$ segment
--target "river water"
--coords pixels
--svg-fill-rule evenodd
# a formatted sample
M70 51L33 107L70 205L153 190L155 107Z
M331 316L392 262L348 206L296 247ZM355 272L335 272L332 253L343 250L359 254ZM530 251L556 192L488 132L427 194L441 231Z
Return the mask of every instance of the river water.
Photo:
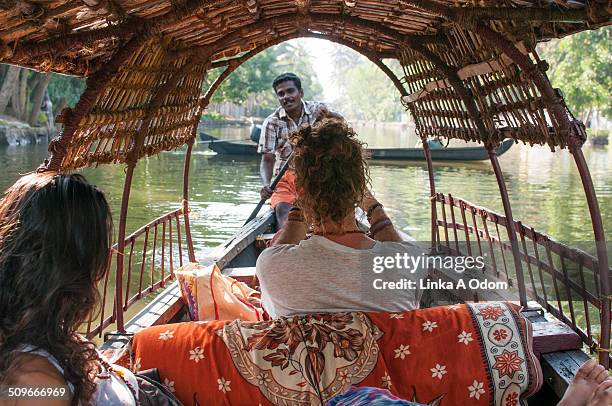
M572 242L592 240L592 228L580 180L572 158L565 149L552 153L549 148L514 145L500 160L508 188L515 218L561 241ZM201 255L234 233L243 223L256 204L260 185L258 171L259 157L226 156L214 155L205 144L196 144L193 152L190 183L190 198L193 235L197 252ZM371 161L371 174L373 189L399 227L417 239L427 240L429 235L428 177L425 162ZM184 148L142 160L138 165L134 176L128 220L128 233L158 216L178 207L181 200ZM437 191L451 194L501 213L503 210L496 181L489 161L482 162L434 163ZM584 150L597 192L608 241L612 239L612 148L593 148L585 145ZM0 148L0 189L5 190L20 174L33 170L46 156L46 145ZM100 186L108 195L117 222L124 177L124 165L105 165L95 169L86 169L82 171L90 181ZM358 127L357 130L370 147L406 147L415 145L416 137L404 135L407 130ZM219 128L206 130L211 134L226 139L242 139L248 137L248 128Z

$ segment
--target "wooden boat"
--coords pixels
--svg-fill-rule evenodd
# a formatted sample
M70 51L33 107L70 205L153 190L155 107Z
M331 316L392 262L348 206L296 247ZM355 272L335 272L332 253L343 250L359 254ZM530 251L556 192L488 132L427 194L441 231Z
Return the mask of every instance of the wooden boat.
M542 343L540 358L546 383L531 401L533 405L554 404L587 354L580 351L584 344L606 369L610 364L611 300L610 271L597 195L581 148L586 139L584 126L570 115L560 92L553 89L545 73L548 65L538 57L535 43L611 24L611 10L595 2L575 0L566 8L546 3L491 1L483 5L468 1L413 1L391 2L376 0L368 2L329 0L285 2L280 0L239 2L187 0L177 4L165 0L153 2L133 1L74 2L61 0L52 2L23 2L19 8L0 8L0 62L88 78L86 87L75 107L63 110L58 120L63 126L59 136L49 144L50 157L37 170L65 172L112 163L127 166L116 245L109 254L115 263L101 283L107 295L100 316L87 325L87 337L105 336L105 346L123 346L136 330L186 319L185 305L180 301L173 271L188 261L197 261L190 226L189 171L198 122L216 90L237 67L266 48L297 37L325 38L356 50L378 66L400 92L404 104L415 120L418 135L424 140L436 136L484 144L499 187L504 213L497 213L436 189L430 148L423 142L423 154L428 167L432 250L443 248L454 255L465 256L476 250L491 252L487 276L506 280L518 289L518 299ZM563 244L515 220L495 147L507 138L557 148L568 148L580 175L593 227L594 255ZM183 194L177 209L147 223L130 234L126 228L133 174L141 158L185 147ZM274 216L267 214L250 222L231 240L219 247L214 258L227 274L252 281L252 267L259 251L258 236L273 230ZM441 298L433 298L428 305L478 300L469 292L440 291ZM224 68L204 93L200 94L210 69ZM394 57L404 69L399 77L382 60ZM133 318L128 316L152 294L160 294ZM249 386L248 382L234 382L234 393ZM227 392L226 382L219 380L219 391ZM437 277L454 277L438 269ZM557 322L546 324L543 313ZM146 270L151 280L141 278Z
M580 337L563 323L548 320L543 315L545 310L536 302L530 302L530 307L523 312L530 322L533 333L533 348L536 354L540 354L545 381L549 383L551 387L545 387L528 403L533 405L548 404L553 399L560 398L572 378L567 373L567 367L573 370L590 358L581 350L582 344ZM275 216L273 210L268 210L244 226L234 235L200 260L202 264L216 264L224 275L231 277L252 287L256 287L255 265L257 258L277 229ZM162 324L169 324L189 321L190 317L178 283L175 281L168 286L150 303L125 323L125 333L121 334L113 333L106 335L101 350L122 349L130 341L130 337L146 328ZM422 304L431 307L445 303L459 303L473 299L471 292L459 289L427 294L422 298ZM456 282L458 278L454 272L442 269L435 269L436 277L446 281ZM515 299L511 294L499 292L488 300L509 301ZM456 200L453 204L464 207L467 211L480 210L466 202ZM503 278L494 276L493 269L489 268L488 281L502 282ZM442 241L441 246L444 253L453 252L453 245ZM489 211L490 218L503 222L503 215ZM565 248L549 239L548 242L554 251ZM537 240L544 240L549 238L538 233L532 237ZM400 231L405 241L415 241L412 237ZM448 203L447 197L441 194L435 200ZM486 232L482 240L494 240L494 236ZM512 249L506 244L499 243L503 251ZM452 229L461 226L453 221ZM364 224L360 224L363 229L368 227Z
M431 149L430 151L432 160L449 161L479 161L489 159L487 150L480 146L476 147L447 148L439 149ZM206 141L208 144L209 149L219 154L236 155L256 155L257 145L250 140L240 141L211 139L207 137ZM426 158L422 148L368 148L367 151L369 159L390 160L415 160L424 161ZM497 156L504 154L513 144L514 140L506 139L495 149Z

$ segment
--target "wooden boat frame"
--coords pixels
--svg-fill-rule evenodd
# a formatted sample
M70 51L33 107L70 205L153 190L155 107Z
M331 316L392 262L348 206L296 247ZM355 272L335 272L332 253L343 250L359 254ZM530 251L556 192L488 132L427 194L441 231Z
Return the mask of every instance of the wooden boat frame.
M358 51L379 67L401 93L403 104L415 119L417 134L424 140L433 135L483 143L496 177L503 206L503 215L436 191L431 154L427 142L422 142L429 176L432 247L462 253L457 242L460 233L467 242L502 249L490 272L517 285L520 302L529 313L529 297L569 326L598 357L603 366L610 367L610 269L601 214L591 176L581 148L586 140L585 126L573 118L559 90L553 88L546 75L547 64L538 57L535 43L610 24L611 14L605 2L576 0L567 6L532 4L510 7L502 0L482 8L468 1L428 0L371 1L339 0L246 0L203 0L159 1L154 7L143 1L104 0L33 2L23 0L18 7L0 6L0 62L87 77L87 87L74 108L64 109L57 121L63 124L61 133L49 145L50 156L37 170L67 172L87 166L119 162L127 166L120 213L117 244L110 253L115 263L114 309L88 324L88 336L99 334L113 325L119 334L126 333L124 314L137 302L171 282L175 262L196 261L189 218L189 172L192 149L200 116L221 83L240 65L263 50L290 39L306 37L327 39ZM495 149L507 137L526 143L569 149L581 179L593 228L596 256L562 244L514 220L510 200ZM186 145L181 206L127 235L127 216L133 173L139 159ZM252 233L244 238L236 237L223 248L227 255L251 248ZM586 311L586 326L575 320L573 296L579 297ZM201 97L205 73L218 67L224 69ZM588 317L590 305L597 310L601 334L596 338ZM398 59L404 70L400 78L382 61L385 57ZM553 278L554 295L535 283L538 275ZM580 270L581 282L571 281L566 270L569 261ZM135 275L135 245L143 243L139 276ZM167 321L175 304L165 307L157 321ZM567 295L569 312L563 307L559 285ZM111 269L102 284L106 299ZM551 364L551 374L563 375L562 368ZM152 303L156 305L172 292L172 287ZM150 280L146 287L143 277L150 267ZM592 278L594 293L584 279ZM535 247L535 255L527 249L528 242ZM557 256L561 265L556 266L552 256ZM186 251L183 247L181 228L184 232ZM505 252L513 261L507 266ZM558 381L567 384L567 375Z

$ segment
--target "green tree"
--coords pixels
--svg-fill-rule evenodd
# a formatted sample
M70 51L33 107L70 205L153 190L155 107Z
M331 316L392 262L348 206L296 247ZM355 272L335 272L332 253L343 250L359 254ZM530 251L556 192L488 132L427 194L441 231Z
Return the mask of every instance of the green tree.
M305 99L310 100L316 100L322 98L323 89L314 70L313 63L313 57L305 46L304 43L298 40L293 40L278 45L276 52L278 53L275 76L281 73L288 72L294 72L301 80Z
M32 70L10 65L12 66L2 66L0 70L0 114L4 114L33 125L45 124L46 118L40 118L41 106L47 94L48 85L51 78L51 74L37 72Z
M48 87L49 95L57 113L59 113L59 110L67 105L73 107L79 99L85 88L85 79L77 77L62 75L58 74L54 74L51 79Z
M224 82L219 88L213 97L212 102L227 102L242 103L246 101L249 95L269 89L275 76L274 70L270 68L277 62L277 55L274 49L271 48L260 53L247 61L233 72ZM210 84L219 75L217 74L206 81Z
M540 54L550 64L549 76L553 85L560 88L563 92L568 106L589 127L594 113L598 111L606 117L612 117L612 97L610 93L612 86L612 27L607 27L598 30L586 31L540 45Z
M289 71L295 73L301 78L306 100L320 99L322 93L322 89L313 67L312 57L306 48L297 40L292 40L269 48L250 59L234 71L223 83L212 98L211 103L233 102L239 104L252 100L256 100L257 110L265 115L277 107L278 103L271 87L274 78L281 73ZM204 87L208 88L220 73L222 70L209 74Z
M340 90L340 95L333 105L348 118L373 121L392 121L397 120L404 109L399 100L400 95L394 85L380 69L366 58L353 50L339 44L335 44L332 52L333 68L332 76ZM401 72L401 67L397 61L384 61L394 72Z

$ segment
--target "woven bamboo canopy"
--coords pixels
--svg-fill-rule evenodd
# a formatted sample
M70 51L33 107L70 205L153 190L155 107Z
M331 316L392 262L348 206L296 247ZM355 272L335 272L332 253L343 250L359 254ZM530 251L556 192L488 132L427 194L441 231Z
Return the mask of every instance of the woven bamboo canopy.
M76 107L62 111L63 132L49 145L52 156L44 169L67 170L104 163L134 163L140 158L194 142L200 115L221 81L248 58L274 44L298 37L326 38L360 51L386 72L403 95L402 101L414 117L420 137L437 135L495 145L507 136L530 144L543 144L564 148L571 142L582 143L585 138L583 126L571 119L560 93L551 87L545 73L547 66L535 53L536 42L610 24L612 7L607 0L559 0L551 1L495 0L471 1L397 0L245 0L88 0L48 1L0 0L0 61L45 71L87 76L87 87ZM225 72L202 97L201 91L207 70L225 66ZM397 79L381 60L396 57L404 68L404 76Z

